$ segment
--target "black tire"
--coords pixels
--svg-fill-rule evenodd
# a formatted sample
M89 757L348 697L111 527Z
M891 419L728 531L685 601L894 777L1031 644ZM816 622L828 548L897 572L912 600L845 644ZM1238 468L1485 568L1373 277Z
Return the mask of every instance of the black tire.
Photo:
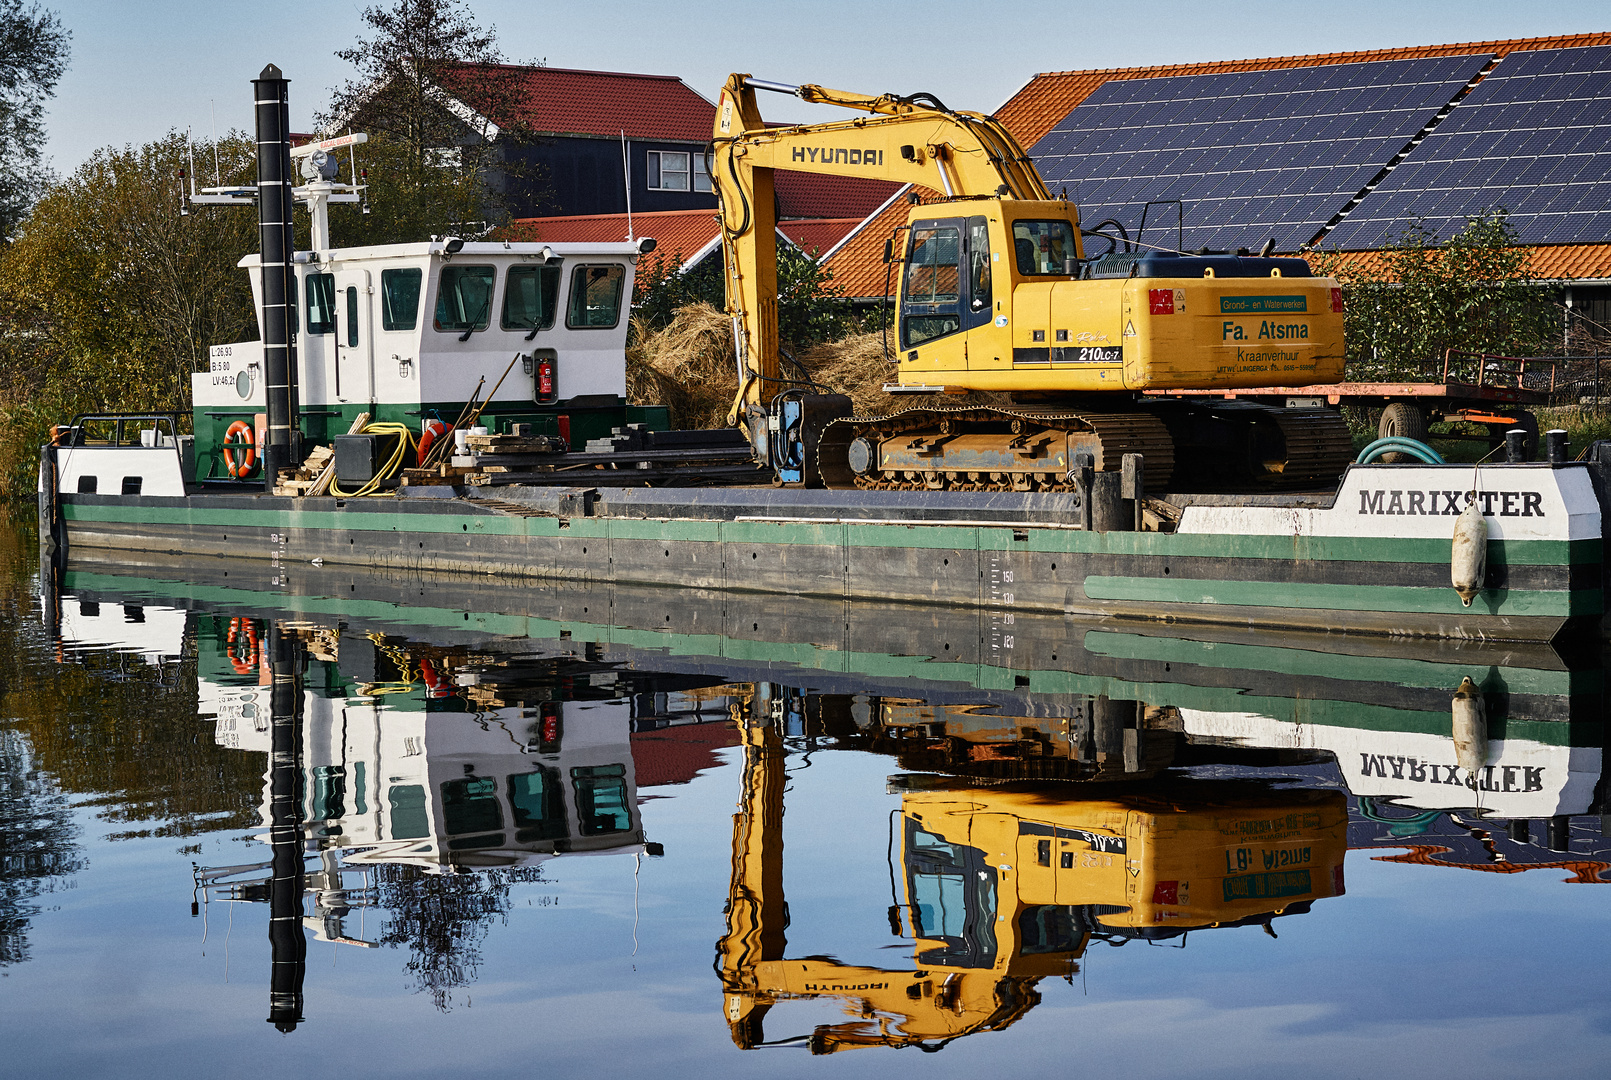
M1425 415L1419 407L1407 402L1397 401L1390 403L1384 408L1378 424L1378 438L1401 437L1426 442L1428 427ZM1387 463L1400 463L1414 460L1410 455L1399 452L1390 452L1382 455L1380 460Z

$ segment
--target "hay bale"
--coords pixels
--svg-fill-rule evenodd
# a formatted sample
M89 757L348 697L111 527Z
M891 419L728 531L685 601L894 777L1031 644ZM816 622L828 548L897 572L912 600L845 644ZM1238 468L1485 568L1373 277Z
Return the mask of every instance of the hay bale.
M674 428L706 429L724 426L737 391L737 371L730 323L725 315L707 303L680 308L666 327L655 331L634 318L627 353L628 400L635 404L668 406Z
M634 404L668 406L673 427L704 429L724 426L738 388L731 325L726 316L707 303L680 308L666 328L654 331L635 319L627 352L628 399ZM1005 393L973 392L963 395L889 395L881 387L896 378L896 366L885 359L884 335L877 331L855 334L801 351L785 348L805 368L823 392L849 395L859 415L874 415L933 405L1003 405L1011 401ZM784 376L798 376L798 371L785 359Z

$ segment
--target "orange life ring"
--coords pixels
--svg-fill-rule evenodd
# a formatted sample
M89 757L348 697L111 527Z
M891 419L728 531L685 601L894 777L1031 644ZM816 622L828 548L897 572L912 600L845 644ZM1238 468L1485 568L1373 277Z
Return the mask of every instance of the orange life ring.
M250 674L259 664L261 653L257 630L254 620L238 617L232 619L227 636L227 655L236 673L243 675Z
M424 461L434 441L449 430L449 426L443 421L439 419L433 419L424 423L417 447L416 459L419 463Z
M223 455L228 472L232 477L245 478L252 472L255 466L256 458L253 426L244 421L238 420L227 429L223 447ZM232 449L240 449L242 459L237 463L232 453Z

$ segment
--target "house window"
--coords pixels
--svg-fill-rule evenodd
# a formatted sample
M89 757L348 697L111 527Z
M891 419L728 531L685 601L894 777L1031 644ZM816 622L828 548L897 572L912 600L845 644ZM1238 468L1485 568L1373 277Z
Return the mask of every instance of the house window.
M653 190L690 191L690 154L685 152L648 151L648 189Z
M693 164L693 190L697 192L711 192L712 188L710 176L707 167L707 162L704 153L695 153L692 158Z

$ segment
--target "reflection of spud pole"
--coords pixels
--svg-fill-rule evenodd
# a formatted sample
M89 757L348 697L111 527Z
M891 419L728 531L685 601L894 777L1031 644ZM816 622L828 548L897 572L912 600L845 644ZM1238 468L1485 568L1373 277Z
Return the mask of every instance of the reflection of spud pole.
M724 989L724 1010L735 1045L747 1050L763 1042L762 1020L772 1003L772 996L761 992L756 979L756 965L782 959L786 948L787 909L783 889L783 853L782 830L785 756L779 733L770 716L771 686L757 683L748 716L738 717L744 751L743 789L738 812L734 817L732 863L726 932L718 944L718 966Z
M267 656L272 671L271 702L270 809L271 879L269 883L271 966L271 1011L267 1020L283 1032L293 1031L302 1020L306 943L302 920L305 845L297 790L301 772L301 728L300 645L272 621L267 629Z
M1469 676L1463 679L1452 700L1452 729L1458 766L1470 775L1474 783L1478 781L1478 773L1487 764L1488 744L1485 704L1481 691Z

